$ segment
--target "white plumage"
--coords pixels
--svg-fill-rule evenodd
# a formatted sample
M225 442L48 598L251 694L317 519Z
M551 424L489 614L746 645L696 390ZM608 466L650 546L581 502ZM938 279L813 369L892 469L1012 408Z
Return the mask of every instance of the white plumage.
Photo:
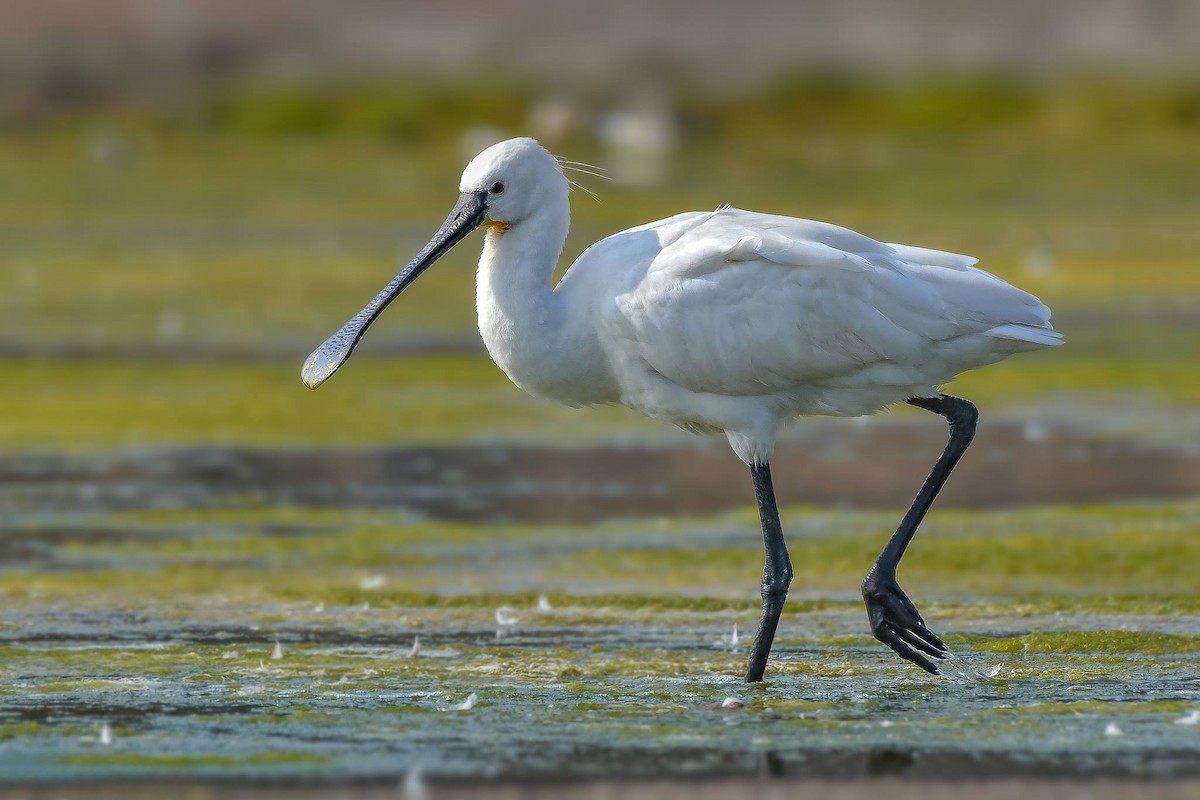
M974 434L976 411L969 402L939 394L939 388L961 373L1014 354L1062 343L1039 299L974 266L976 259L942 251L880 242L836 225L730 208L681 214L606 237L583 252L555 288L550 283L569 228L568 182L558 161L531 138L498 143L475 158L462 174L459 203L429 245L363 310L311 355L302 372L305 382L314 389L338 368L382 309L451 246L480 224L488 227L477 278L479 328L489 353L515 384L534 394L574 406L619 403L691 431L724 432L737 455L750 465L764 529L767 562L763 585L763 616L746 679L761 679L792 571L778 518L768 464L780 422L799 415L858 416L904 401L942 415L950 424L951 440L915 503L862 585L874 634L903 657L932 672L948 654L895 581L895 569L920 520Z
M738 396L776 395L785 414L859 415L932 390L964 370L991 363L1009 354L1059 341L1049 327L1049 311L1037 299L972 266L976 260L948 253L885 244L828 224L728 209L708 214L686 214L654 227L660 250L643 255L646 269L636 284L615 298L620 318L613 321L650 367L688 391ZM579 260L572 269L614 269L602 243Z
M739 456L749 463L770 459L778 422L802 414L858 416L914 396L929 396L961 372L998 361L1010 354L1060 343L1061 337L1049 325L1049 311L1038 299L973 266L976 259L946 252L884 243L831 224L733 209L686 213L618 233L587 248L552 292L551 275L566 238L567 183L554 159L531 140L513 140L484 151L465 171L462 191L489 183L469 176L511 174L511 168L494 171L496 161L543 162L539 172L561 184L545 203L488 235L478 275L480 328L489 352L515 383L534 393L572 406L616 402L690 430L726 432Z

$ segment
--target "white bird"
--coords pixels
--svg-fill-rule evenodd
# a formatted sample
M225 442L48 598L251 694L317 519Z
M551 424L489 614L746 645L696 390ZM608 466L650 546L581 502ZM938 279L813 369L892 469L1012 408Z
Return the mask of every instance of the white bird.
M479 225L488 227L476 278L479 329L490 355L516 385L533 394L575 407L618 403L693 432L723 432L735 453L750 467L764 533L766 562L762 586L763 612L746 673L748 683L761 680L793 571L779 522L769 466L780 424L799 415L859 416L903 401L946 417L950 441L904 519L861 585L873 634L898 654L934 674L949 653L895 580L899 559L937 493L972 439L978 412L971 403L939 392L955 375L1019 353L1062 343L1039 299L980 269L968 256L877 241L836 225L721 207L714 212L687 212L611 235L585 250L555 287L551 279L569 228L568 180L559 161L530 137L493 145L471 161L461 177L459 202L429 244L360 312L310 356L302 369L303 382L315 389L341 365L376 316L439 257Z

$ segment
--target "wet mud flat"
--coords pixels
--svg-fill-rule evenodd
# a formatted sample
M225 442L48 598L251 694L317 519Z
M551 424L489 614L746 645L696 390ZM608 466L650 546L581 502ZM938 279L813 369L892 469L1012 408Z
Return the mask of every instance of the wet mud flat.
M1168 652L1115 654L1100 635L1054 653L1035 651L1053 625L1047 619L1023 623L1024 634L999 637L980 626L957 636L958 674L938 679L896 663L856 630L848 608L794 615L767 685L747 688L737 677L742 654L728 644L727 612L617 612L585 601L544 614L513 608L522 621L499 631L481 626L479 615L410 609L272 609L270 624L182 623L162 618L76 617L74 632L21 636L21 618L7 614L4 650L8 689L0 716L0 772L7 781L173 779L400 782L415 774L433 783L483 779L514 781L739 777L781 779L899 777L936 780L1029 777L1183 778L1200 776L1200 737L1193 721L1200 706L1196 633L1164 633L1162 621L1137 619L1138 637ZM1106 624L1126 628L1130 619L1108 619Z
M502 443L428 447L271 450L247 448L181 447L74 456L25 454L0 456L0 503L7 508L76 510L217 507L248 504L323 507L403 507L428 517L483 522L585 521L653 515L699 514L746 505L754 499L746 470L721 439L697 439L688 445L629 445L572 449L522 446ZM1132 499L1167 499L1200 495L1200 454L1126 439L1102 438L1056 423L999 421L984 428L939 499L939 507L977 507ZM904 508L945 444L944 428L936 423L892 420L864 424L844 421L792 431L771 462L781 502L843 507Z
M1094 779L1066 782L1060 779L926 780L885 778L864 780L788 780L770 779L686 781L608 781L532 783L515 784L496 781L469 783L350 785L282 785L278 783L239 785L228 783L160 783L143 781L135 783L43 786L35 784L0 790L0 797L24 800L130 800L182 796L192 800L260 798L294 798L298 800L390 800L419 797L441 800L635 800L719 800L748 797L771 800L800 797L815 797L830 800L876 800L882 796L898 800L957 800L965 795L980 800L1036 800L1072 797L1093 800L1124 800L1133 797L1161 800L1191 800L1200 790L1200 780L1143 781Z
M743 469L723 446L538 449L480 445L382 450L175 449L95 455L6 456L0 463L5 511L0 530L0 781L15 792L105 786L124 792L165 785L223 797L249 785L328 798L423 790L431 796L590 796L610 790L631 796L705 796L696 780L770 793L830 780L856 798L884 779L936 795L946 781L1071 778L1148 782L1168 793L1200 777L1200 539L1199 466L1187 452L1079 435L1069 428L1012 426L983 434L907 556L899 578L957 656L944 677L929 676L895 657L870 637L857 586L943 442L940 426L897 421L883 426L816 428L783 447L775 474L807 505L783 509L797 573L765 685L748 687L739 680L757 615L762 542Z
M994 589L917 594L926 616L958 656L945 677L931 677L896 659L868 636L854 575L820 558L802 569L782 624L767 684L749 688L740 681L748 635L756 620L753 528L734 519L695 521L676 531L544 527L507 531L506 542L487 548L475 533L392 518L361 534L394 556L358 551L357 518L344 531L279 535L273 515L209 522L202 538L183 517L158 521L133 552L125 542L65 539L36 558L37 571L0 574L4 603L0 618L0 774L5 782L171 780L397 787L417 774L430 785L631 780L992 779L1045 776L1156 780L1196 777L1200 767L1200 624L1186 578L1134 593L1132 578L1114 588L1087 585L1034 597ZM1175 526L1160 519L1164 537L1195 535L1197 509L1183 505ZM792 549L797 561L821 552L826 533L799 536ZM945 575L941 587L984 581L987 557L972 574ZM1069 515L1050 535L1091 538ZM743 559L716 530L724 528L748 541ZM934 529L925 545L958 545L960 537ZM930 585L916 568L901 576L910 587Z
M11 688L0 716L0 772L6 781L187 780L399 783L416 774L436 783L488 780L528 782L742 777L781 780L891 776L923 780L1028 777L1182 778L1200 776L1200 741L1192 721L1200 702L1195 653L1153 657L1105 650L1011 656L991 680L968 674L934 680L894 663L836 614L811 614L798 627L821 626L835 633L785 639L768 685L748 688L737 679L740 657L722 644L715 615L675 612L636 622L595 621L596 608L564 607L554 624L502 634L396 608L348 628L306 622L290 609L270 629L213 625L204 635L185 628L151 643L135 643L123 620L90 620L92 637L54 640L7 636L4 655ZM995 651L959 638L954 646L984 668ZM146 633L168 621L132 621ZM325 613L354 616L354 609L326 608Z

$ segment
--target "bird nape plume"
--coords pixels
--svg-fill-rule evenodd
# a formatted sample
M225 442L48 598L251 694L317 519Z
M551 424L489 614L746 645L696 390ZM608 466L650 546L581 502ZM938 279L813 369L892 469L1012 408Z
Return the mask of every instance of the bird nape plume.
M586 194L595 200L599 201L599 197L596 192L565 175L567 171L590 176L604 180L612 180L605 168L583 162L568 160L556 157L558 163L571 187Z

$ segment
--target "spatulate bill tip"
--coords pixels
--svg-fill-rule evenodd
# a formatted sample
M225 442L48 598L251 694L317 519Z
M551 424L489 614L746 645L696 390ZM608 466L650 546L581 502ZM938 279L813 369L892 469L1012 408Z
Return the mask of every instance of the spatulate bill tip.
M301 371L301 378L304 384L310 389L316 389L324 383L340 366L344 359L329 358L319 351L311 356L304 364Z

